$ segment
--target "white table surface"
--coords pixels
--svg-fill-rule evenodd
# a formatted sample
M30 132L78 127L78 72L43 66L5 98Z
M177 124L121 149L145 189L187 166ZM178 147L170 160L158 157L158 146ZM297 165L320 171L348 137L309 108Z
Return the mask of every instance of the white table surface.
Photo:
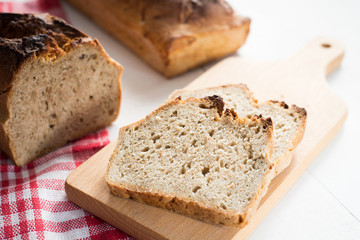
M337 38L344 44L346 51L341 67L328 77L328 83L348 104L349 114L344 126L340 132L312 164L291 189L254 232L249 239L360 239L360 145L360 129L359 125L360 111L360 1L353 0L339 1L312 0L294 1L277 0L239 1L229 1L237 12L252 19L250 34L246 43L238 52L241 57L260 60L273 60L285 57L294 53L304 44L311 39L318 36L327 36ZM75 26L99 40L111 57L123 65L125 70L122 80L123 93L120 116L117 120L109 129L111 141L116 139L119 128L140 119L160 105L174 89L182 88L208 69L211 65L200 68L170 80L168 80L153 70L134 54L97 26L82 14L66 3L63 3L70 20Z

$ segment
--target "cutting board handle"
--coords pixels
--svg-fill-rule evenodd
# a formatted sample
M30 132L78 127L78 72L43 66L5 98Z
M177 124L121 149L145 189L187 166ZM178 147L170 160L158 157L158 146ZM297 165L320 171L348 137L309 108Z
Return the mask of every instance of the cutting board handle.
M303 48L294 56L296 59L300 59L306 62L308 66L310 61L312 62L311 66L312 66L316 69L321 69L327 75L336 69L340 64L343 58L344 54L344 48L341 42L337 40L331 38L325 37L319 37L312 40L306 44L304 48Z

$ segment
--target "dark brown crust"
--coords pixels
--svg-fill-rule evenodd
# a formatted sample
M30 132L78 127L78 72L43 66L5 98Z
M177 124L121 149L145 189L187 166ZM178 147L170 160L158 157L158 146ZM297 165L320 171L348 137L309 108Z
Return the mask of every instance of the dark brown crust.
M28 59L34 57L44 56L49 60L54 58L63 52L65 52L75 45L78 45L85 41L91 41L91 39L85 34L76 29L57 17L46 14L26 14L4 13L0 13L0 92L7 91L10 87L13 76L22 63L23 63Z
M288 109L289 107L284 101L270 100L269 102L276 104L277 104L285 109Z
M264 129L270 127L272 128L273 127L273 123L271 118L269 117L265 119L261 116L263 115L259 115L259 119L261 119L261 120L264 124Z
M289 109L294 111L298 113L299 113L300 117L305 117L307 116L307 112L306 112L305 108L302 108L295 105L294 104L290 107L283 101L271 100L267 101L274 104L278 104L281 107L285 109Z
M26 14L0 13L0 149L6 153L19 167L23 164L16 161L16 154L12 149L11 139L9 139L5 124L10 116L8 103L11 96L12 84L16 76L21 69L23 65L35 59L41 58L47 61L54 61L60 56L80 46L86 44L99 49L102 55L106 57L109 63L115 65L121 69L121 73L118 80L119 94L117 112L114 119L109 120L109 122L100 126L95 129L89 129L81 133L74 139L78 138L109 125L115 120L119 113L121 96L121 83L122 66L112 60L106 53L100 44L96 39L92 39L87 35L71 26L61 19L48 14ZM39 154L40 156L54 149L52 149Z
M228 116L233 118L234 120L238 118L238 116L236 112L232 109L226 109L224 114L226 115L224 116Z
M224 110L224 106L225 104L222 98L216 95L212 95L214 96L209 96L204 98L204 99L209 100L212 102L213 108L214 106L217 110L219 115L222 116Z

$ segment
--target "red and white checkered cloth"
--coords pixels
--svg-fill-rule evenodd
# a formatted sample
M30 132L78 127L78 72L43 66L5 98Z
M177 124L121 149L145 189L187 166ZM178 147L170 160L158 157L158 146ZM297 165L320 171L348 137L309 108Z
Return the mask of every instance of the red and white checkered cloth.
M67 198L64 189L65 180L69 173L103 147L109 143L108 133L105 129L96 133L86 136L26 165L21 168L14 165L12 161L6 157L3 153L0 153L0 195L0 210L1 214L0 219L0 239L12 238L21 239L124 239L131 239L127 235L111 226L72 203Z
M18 2L12 1L0 2L0 12L4 12L25 13L42 13L46 12L59 17L63 19L67 20L66 14L65 13L61 5L58 0L21 0Z
M102 239L133 239L127 235L80 208L68 200L64 190L65 180L71 171L109 143L108 131L104 129L67 145L20 168L15 165L0 151L0 239ZM8 2L0 2L0 12L48 12L61 17L66 16L58 0L32 0L20 3Z

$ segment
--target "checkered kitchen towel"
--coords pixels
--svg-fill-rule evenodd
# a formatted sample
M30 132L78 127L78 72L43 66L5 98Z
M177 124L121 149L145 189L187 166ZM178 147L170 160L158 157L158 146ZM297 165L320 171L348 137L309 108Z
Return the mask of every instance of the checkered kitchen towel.
M1 214L0 219L0 239L12 238L19 239L114 239L131 239L127 235L88 213L71 202L67 198L64 189L65 180L69 173L103 147L109 143L108 133L105 129L87 136L63 147L20 168L14 165L12 161L6 157L3 153L0 153L0 210Z
M27 0L5 1L1 0L0 5L0 12L4 12L25 13L42 13L46 12L59 17L63 19L67 20L67 18L65 13L61 5L58 0Z
M105 129L73 142L51 153L28 164L21 168L14 165L12 161L0 151L0 239L102 239L131 239L130 237L70 202L67 198L64 189L65 180L69 173L103 147L109 143L108 133ZM64 18L65 14L58 0L30 0L19 2L0 2L0 12L48 12Z

